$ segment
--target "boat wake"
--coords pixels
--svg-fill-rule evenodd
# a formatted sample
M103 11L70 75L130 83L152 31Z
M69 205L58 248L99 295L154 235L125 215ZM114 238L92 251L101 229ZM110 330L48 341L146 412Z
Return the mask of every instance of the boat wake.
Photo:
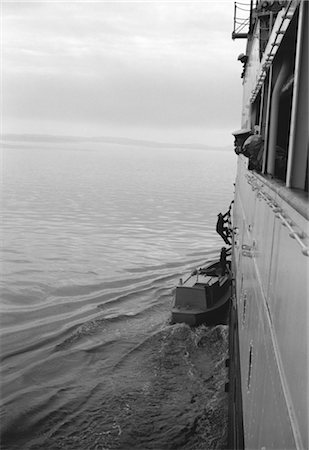
M82 438L87 444L87 448L126 449L202 449L223 448L226 442L227 430L227 395L223 389L227 380L226 366L228 331L227 326L219 326L212 328L202 326L194 330L182 325L168 326L157 332L127 353L120 360L112 369L107 383L110 394L109 399L97 398L97 406L100 410L90 428L82 426L81 436L76 430L74 438L68 438L67 430L50 436L55 448L74 448L73 441Z
M96 283L77 293L75 286L58 288L50 293L44 304L30 305L28 312L23 306L22 314L31 316L17 336L11 330L5 337L12 341L3 360L6 384L3 399L2 434L1 443L3 450L80 449L130 450L137 449L207 449L224 447L227 429L227 395L223 389L227 380L226 366L228 331L226 326L189 328L186 324L169 325L174 288L179 273L170 274L170 269L165 267L154 272L114 282ZM29 325L33 326L31 339L27 338ZM36 332L41 334L39 342L35 337ZM180 272L188 271L186 265Z
M192 329L183 323L171 326L165 325L121 356L118 361L107 369L103 359L92 359L87 372L81 371L75 383L64 385L62 376L62 383L48 390L48 401L46 401L46 389L40 394L42 408L37 404L35 409L25 406L12 423L7 423L2 437L3 449L14 449L20 448L32 450L47 449L95 449L99 448L109 450L151 449L155 450L176 449L206 449L224 448L227 436L227 395L224 388L227 380L227 371L225 363L228 353L228 327L223 325L212 327L202 326ZM111 340L103 349L103 353L114 349L114 345ZM96 369L96 383L89 385L89 371L93 376ZM40 393L39 385L36 389L36 394Z

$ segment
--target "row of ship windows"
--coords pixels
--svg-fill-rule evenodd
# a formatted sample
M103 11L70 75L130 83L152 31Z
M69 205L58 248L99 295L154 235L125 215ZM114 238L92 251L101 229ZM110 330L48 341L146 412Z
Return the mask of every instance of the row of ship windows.
M283 38L272 64L269 69L262 88L250 108L250 128L255 130L262 138L264 147L261 164L258 170L281 181L289 188L297 188L308 192L308 56L309 52L308 45L308 1L301 5L301 11L297 10Z

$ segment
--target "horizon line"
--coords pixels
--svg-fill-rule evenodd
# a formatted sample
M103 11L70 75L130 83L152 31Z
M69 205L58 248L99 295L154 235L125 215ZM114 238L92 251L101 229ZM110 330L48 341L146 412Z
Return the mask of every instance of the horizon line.
M12 142L34 142L57 143L77 143L79 142L106 143L118 145L130 145L145 146L153 148L191 148L205 150L224 150L228 148L228 146L217 147L199 143L193 143L183 144L172 142L166 142L123 137L103 136L83 136L61 135L39 134L25 133L21 134L13 133L5 133L1 135L1 140L5 145L5 141Z

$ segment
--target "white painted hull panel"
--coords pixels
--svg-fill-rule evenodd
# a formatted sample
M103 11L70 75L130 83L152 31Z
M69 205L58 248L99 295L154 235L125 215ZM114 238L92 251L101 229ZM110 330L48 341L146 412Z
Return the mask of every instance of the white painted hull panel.
M287 228L277 216L267 199L271 198L276 201L297 228L304 230L308 226L308 221L278 196L274 190L261 182L262 178L246 170L246 159L241 157L239 163L235 197L233 225L238 229L234 243L233 267L236 275L236 291L239 329L240 358L245 448L249 449L274 448L279 449L308 448L308 287L307 283L308 269L308 257L303 254L296 240L291 238Z

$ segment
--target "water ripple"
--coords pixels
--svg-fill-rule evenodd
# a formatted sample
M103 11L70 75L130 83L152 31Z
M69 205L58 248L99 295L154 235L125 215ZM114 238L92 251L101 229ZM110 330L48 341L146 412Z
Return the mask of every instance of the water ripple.
M222 388L225 378L222 360L226 351L223 344L215 353L211 349L216 347L211 338L213 331L195 331L182 327L168 326L175 285L180 277L217 255L222 243L214 231L218 211L225 211L230 202L234 176L231 170L233 155L213 152L159 150L153 153L140 148L103 147L98 145L86 152L58 147L40 148L41 143L34 148L7 148L4 152L5 175L2 188L3 237L1 294L3 434L3 449L13 450L97 448L121 449L170 448L172 444L197 449L202 441L207 442L209 429L216 435L217 420L224 418L225 412L221 397L215 402L215 381L209 377L218 374ZM199 339L212 341L210 349L200 348L196 343ZM206 414L204 405L210 405Z

